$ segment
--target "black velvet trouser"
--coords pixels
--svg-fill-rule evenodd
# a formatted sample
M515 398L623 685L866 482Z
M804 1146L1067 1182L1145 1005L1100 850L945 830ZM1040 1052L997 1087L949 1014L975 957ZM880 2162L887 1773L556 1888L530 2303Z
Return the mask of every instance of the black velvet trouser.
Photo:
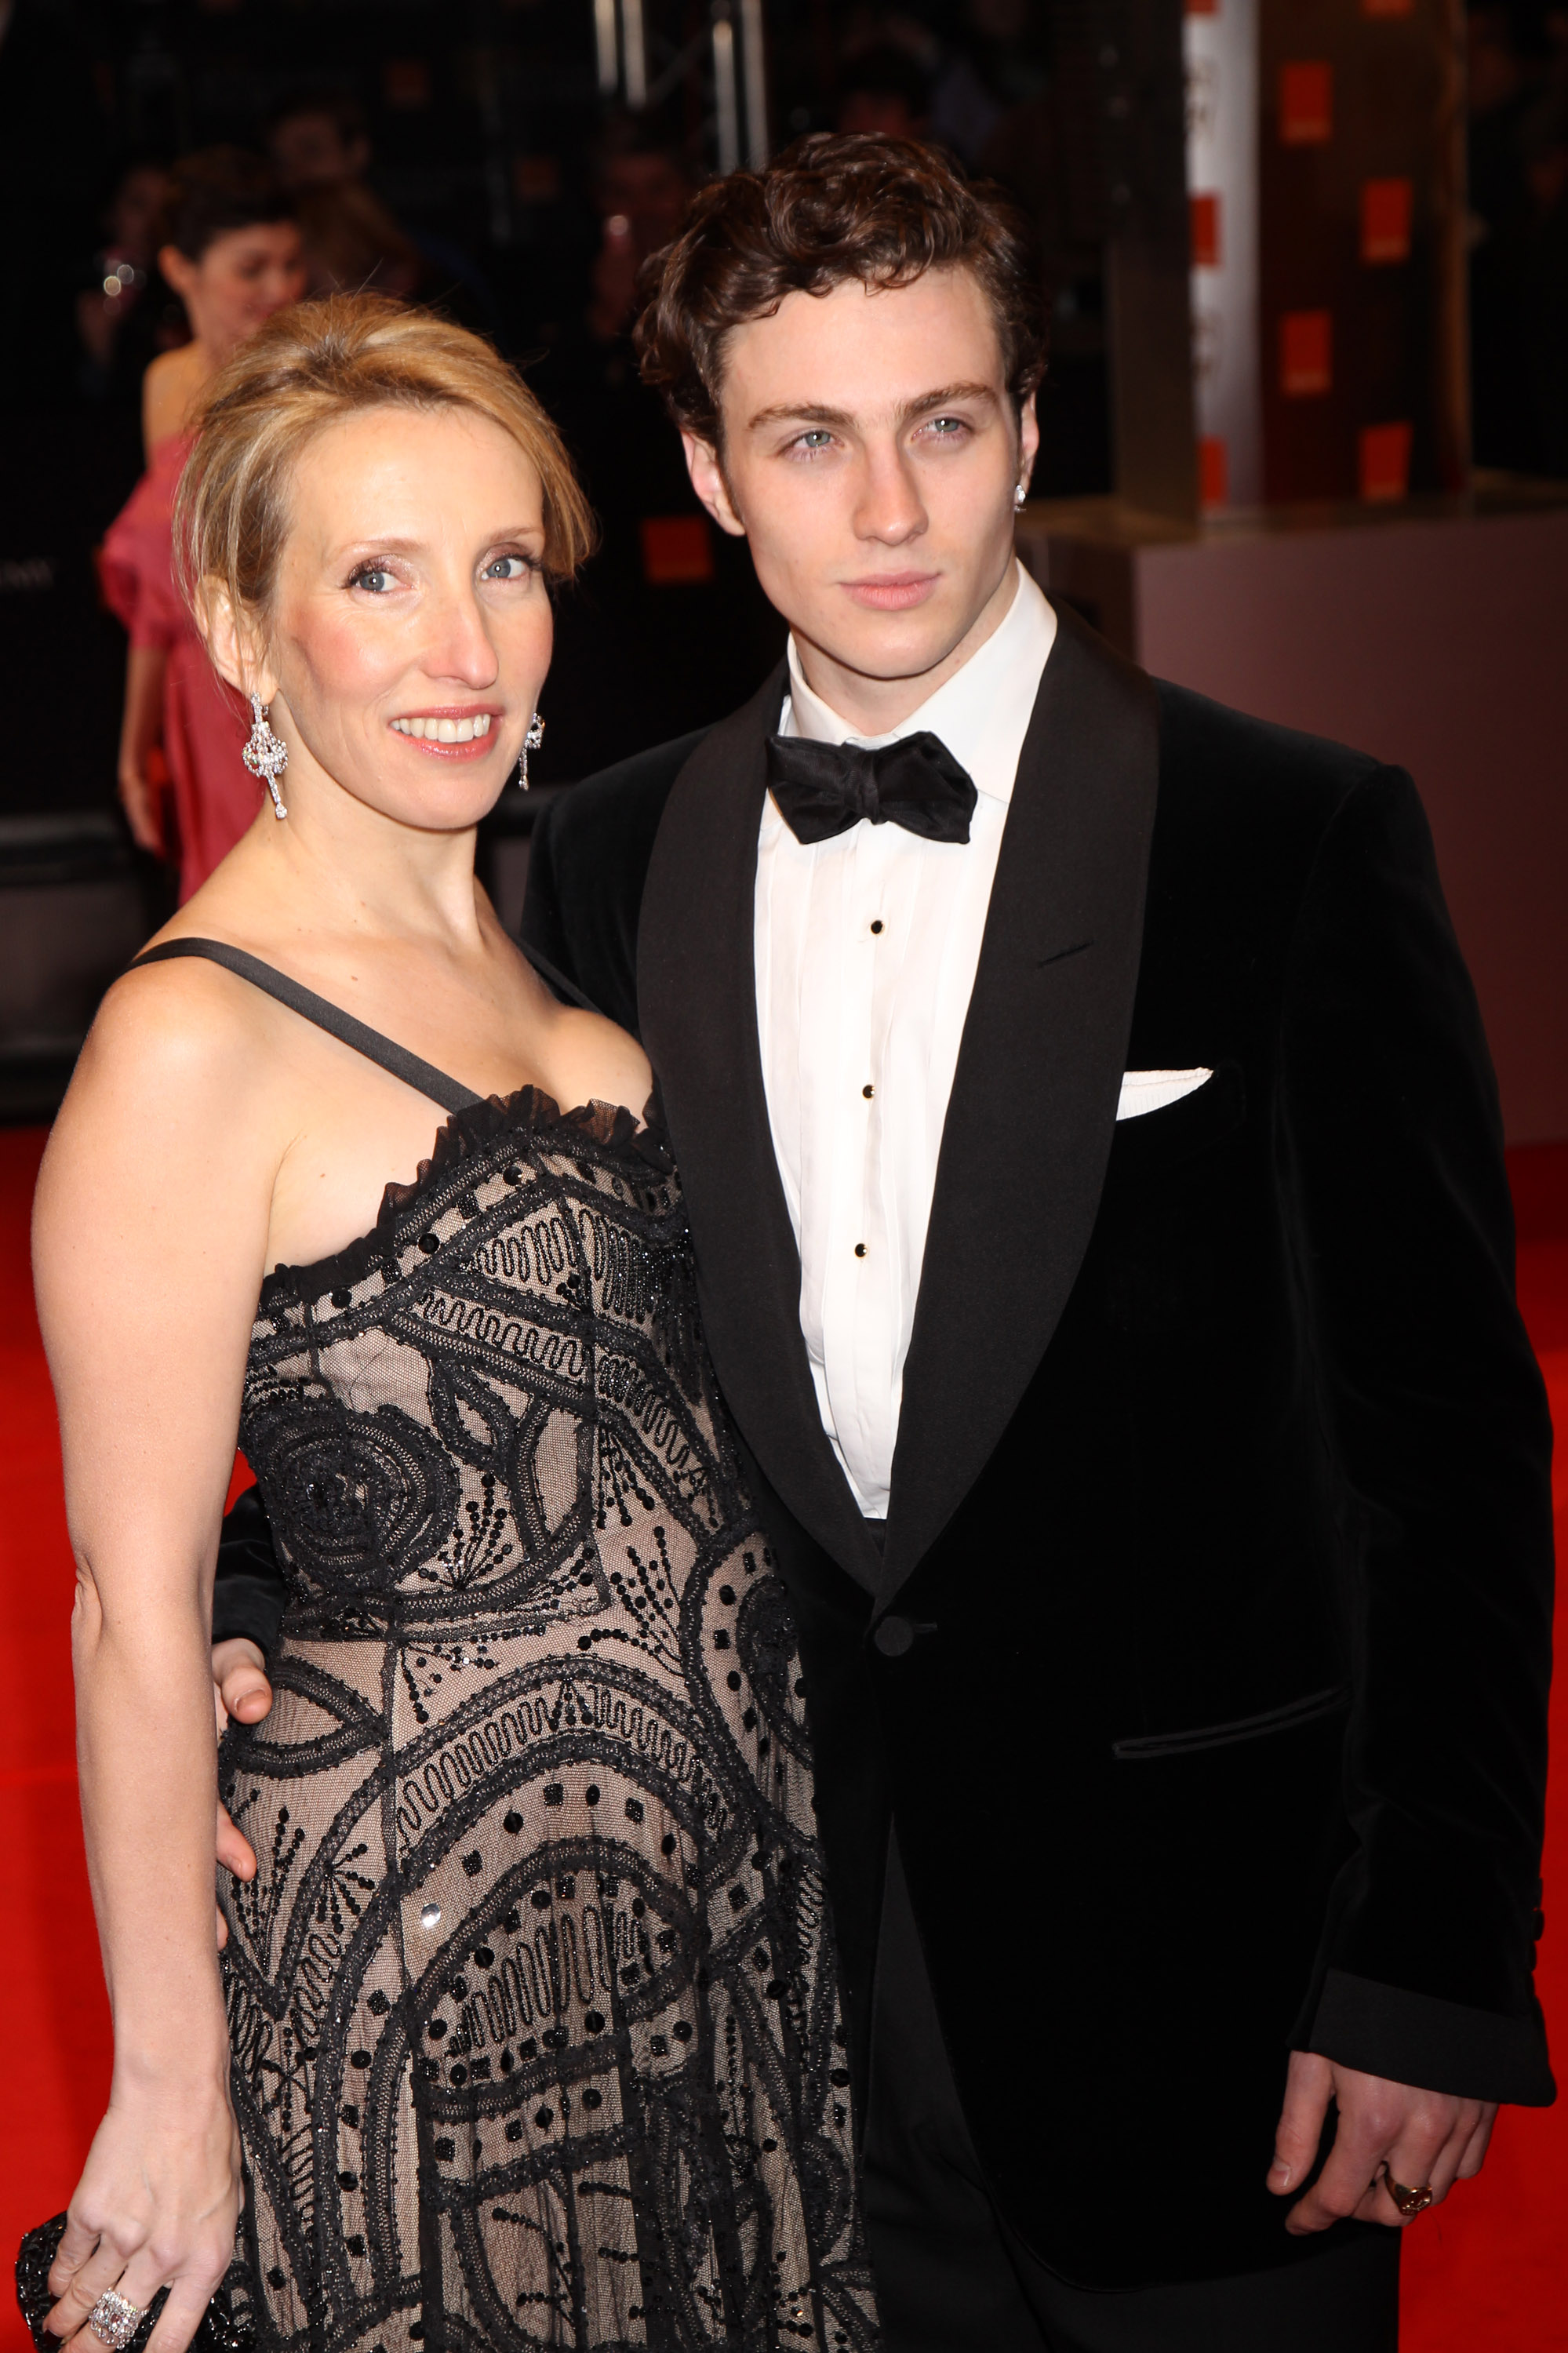
M1122 2293L1099 2293L1071 2287L1044 2266L997 2213L986 2189L959 2104L895 1841L892 1845L878 1957L863 2179L864 2211L887 2353L1397 2353L1400 2232L1358 2236L1316 2258L1265 2273Z

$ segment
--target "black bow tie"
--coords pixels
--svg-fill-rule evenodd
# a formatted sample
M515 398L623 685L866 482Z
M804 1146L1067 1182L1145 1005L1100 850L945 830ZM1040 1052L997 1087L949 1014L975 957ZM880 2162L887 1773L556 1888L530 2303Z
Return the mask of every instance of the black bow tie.
M972 778L933 732L923 731L874 748L775 735L768 739L768 781L781 813L800 843L810 845L834 837L863 819L874 824L893 822L927 839L966 844L978 796Z

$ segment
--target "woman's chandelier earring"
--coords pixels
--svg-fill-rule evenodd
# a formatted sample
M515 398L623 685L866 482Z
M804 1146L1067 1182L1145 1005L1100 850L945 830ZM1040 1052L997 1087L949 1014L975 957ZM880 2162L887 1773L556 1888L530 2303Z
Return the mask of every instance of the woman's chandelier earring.
M271 798L276 817L281 821L288 816L278 780L289 762L286 744L273 732L269 722L269 707L263 704L259 695L252 691L249 698L253 713L253 726L241 755L245 765L255 776L265 781Z
M545 723L535 711L524 737L519 761L518 786L524 791L529 790L528 754L531 750L537 750L542 743Z

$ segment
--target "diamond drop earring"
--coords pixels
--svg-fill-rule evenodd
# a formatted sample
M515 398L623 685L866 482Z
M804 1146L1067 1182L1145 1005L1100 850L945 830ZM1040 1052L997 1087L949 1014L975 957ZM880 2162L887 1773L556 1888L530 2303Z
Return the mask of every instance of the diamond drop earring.
M526 792L529 788L528 754L531 750L537 750L542 743L545 723L535 711L524 737L520 757L518 780L519 789Z
M271 730L269 721L269 706L264 706L259 695L252 691L249 698L253 713L253 727L241 754L245 765L255 776L265 781L272 801L276 818L281 821L288 816L278 780L288 763L287 744Z

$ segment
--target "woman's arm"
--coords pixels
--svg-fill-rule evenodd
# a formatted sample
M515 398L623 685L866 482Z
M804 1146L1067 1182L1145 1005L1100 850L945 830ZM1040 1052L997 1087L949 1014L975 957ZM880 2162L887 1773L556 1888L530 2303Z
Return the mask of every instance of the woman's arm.
M128 651L125 691L118 765L119 796L136 843L143 849L162 855L164 848L160 794L150 775L149 754L162 740L166 649L153 645L132 645Z
M239 2193L238 2141L228 2094L229 2057L212 1922L216 1750L208 1649L212 1565L233 1454L247 1345L265 1253L273 1171L264 1111L244 1082L244 1039L207 977L183 965L135 975L113 991L90 1037L45 1158L35 1214L35 1265L40 1318L59 1409L69 1522L79 1581L73 1620L81 1792L89 1862L116 2040L110 2104L76 2192L52 2281L55 2333L72 2336L101 2292L112 2286L138 2307L172 2284L152 2353L181 2353L231 2258Z

